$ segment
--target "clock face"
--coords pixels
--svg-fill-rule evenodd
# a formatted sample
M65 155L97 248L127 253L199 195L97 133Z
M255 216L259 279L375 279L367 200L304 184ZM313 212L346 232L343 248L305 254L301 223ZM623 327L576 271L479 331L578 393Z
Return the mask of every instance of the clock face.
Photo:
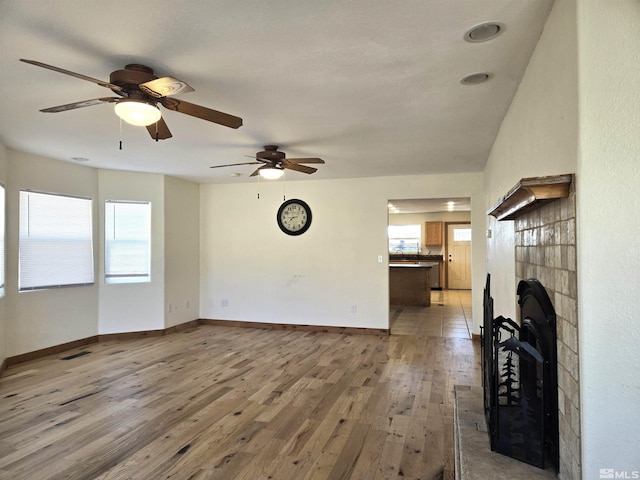
M296 199L292 199L284 202L280 207L277 214L277 221L280 228L284 233L291 235L299 235L307 231L310 226L312 217L310 208L304 201Z

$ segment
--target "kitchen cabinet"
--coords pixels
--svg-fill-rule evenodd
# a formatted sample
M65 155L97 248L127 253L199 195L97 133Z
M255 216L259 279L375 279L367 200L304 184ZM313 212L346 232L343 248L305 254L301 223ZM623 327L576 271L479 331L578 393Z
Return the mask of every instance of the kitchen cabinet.
M425 222L425 246L442 246L443 240L443 222Z
M430 306L431 289L430 282L430 275L431 267L423 263L411 264L405 264L400 263L389 265L389 277L390 303L393 305L411 305L427 307Z

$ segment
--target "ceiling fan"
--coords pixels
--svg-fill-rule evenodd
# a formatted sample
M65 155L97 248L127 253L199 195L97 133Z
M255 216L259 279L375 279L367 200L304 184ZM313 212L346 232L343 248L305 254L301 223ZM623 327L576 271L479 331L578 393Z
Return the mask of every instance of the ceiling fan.
M240 127L243 122L241 118L191 103L169 97L177 94L195 91L187 83L173 77L156 77L151 68L140 64L127 64L123 70L117 70L111 73L109 82L103 81L44 63L32 60L20 59L20 61L85 80L110 89L120 97L106 97L76 102L40 110L46 113L55 113L105 103L115 103L115 110L120 118L135 125L145 126L154 140L171 138L172 135L158 108L159 103L169 110L185 114L235 129Z
M281 177L285 169L289 169L308 174L316 172L317 168L307 166L302 164L308 163L315 164L325 164L324 160L317 158L286 158L285 152L279 151L277 145L264 145L264 151L256 153L255 157L251 156L257 161L222 165L211 166L210 168L218 168L242 165L261 165L249 176L255 176L259 174L264 178L271 179L276 179Z

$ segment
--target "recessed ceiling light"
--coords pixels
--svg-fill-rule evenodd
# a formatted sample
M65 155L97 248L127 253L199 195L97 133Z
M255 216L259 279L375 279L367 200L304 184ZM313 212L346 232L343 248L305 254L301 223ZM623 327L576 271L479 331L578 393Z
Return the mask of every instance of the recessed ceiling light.
M237 172L233 172L235 173L231 173L230 176L233 177L237 177L242 176L242 174Z
M72 157L71 160L78 162L88 162L89 160L88 158L82 157Z
M464 76L460 81L461 84L466 85L475 85L483 83L490 79L492 76L492 74L485 72L475 73Z
M473 27L464 34L464 40L473 43L485 42L494 38L501 34L505 29L504 25L496 22L485 22Z

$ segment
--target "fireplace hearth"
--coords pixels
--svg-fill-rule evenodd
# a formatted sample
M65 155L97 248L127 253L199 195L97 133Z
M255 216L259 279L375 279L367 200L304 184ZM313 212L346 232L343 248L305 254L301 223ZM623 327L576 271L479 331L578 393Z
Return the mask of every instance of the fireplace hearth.
M553 468L557 473L559 469L559 448L556 314L550 299L541 283L536 279L521 280L517 286L518 301L520 308L520 324L509 318L493 317L493 299L490 293L490 275L488 275L484 295L484 324L482 330L482 361L485 414L491 449L497 452L541 468Z

